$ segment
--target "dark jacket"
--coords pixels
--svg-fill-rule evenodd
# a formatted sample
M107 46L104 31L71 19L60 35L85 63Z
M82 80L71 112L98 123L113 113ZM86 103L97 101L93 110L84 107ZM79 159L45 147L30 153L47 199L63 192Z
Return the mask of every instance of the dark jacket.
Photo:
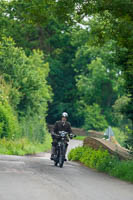
M68 134L72 133L71 126L70 122L66 121L67 122L57 121L54 126L54 133L59 134L59 131L64 131L70 133Z

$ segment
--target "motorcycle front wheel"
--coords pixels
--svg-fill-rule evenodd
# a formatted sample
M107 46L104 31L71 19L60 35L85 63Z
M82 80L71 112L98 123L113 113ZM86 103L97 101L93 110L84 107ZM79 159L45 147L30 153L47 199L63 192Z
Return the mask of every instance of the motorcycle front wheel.
M60 148L59 161L59 167L62 168L64 163L65 153L65 145L61 146Z
M62 168L64 163L64 159L62 155L61 155L59 159L59 167Z
M54 164L56 167L58 165L58 161L55 161Z
M59 162L59 151L57 150L56 154L56 158L54 160L54 165L57 166Z

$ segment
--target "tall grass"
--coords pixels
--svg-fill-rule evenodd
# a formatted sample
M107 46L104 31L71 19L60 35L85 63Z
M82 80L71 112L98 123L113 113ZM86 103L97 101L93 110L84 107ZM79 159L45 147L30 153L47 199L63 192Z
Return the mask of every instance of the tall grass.
M34 142L43 143L45 138L46 132L47 134L46 124L44 120L45 119L39 119L39 117L35 115L34 117L28 117L30 116L23 118L21 118L20 123L21 133L21 137L25 137L29 139L30 141Z
M33 142L26 138L22 138L17 140L9 140L5 138L1 139L0 142L0 154L13 155L22 155L33 154L41 152L44 152L50 150L51 146L51 138L50 134L47 133L45 137L45 141L44 139L43 143Z

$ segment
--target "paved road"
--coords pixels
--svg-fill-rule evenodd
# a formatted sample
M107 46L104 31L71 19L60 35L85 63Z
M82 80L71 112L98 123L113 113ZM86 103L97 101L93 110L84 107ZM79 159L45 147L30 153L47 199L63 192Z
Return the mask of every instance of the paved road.
M76 163L70 162L66 162L63 169L53 166L53 162L49 160L49 154L40 155L33 157L0 156L0 200L63 200L125 200L133 200L133 185L116 179L102 173L99 173L94 170L89 169ZM72 141L71 146L76 146L77 142Z

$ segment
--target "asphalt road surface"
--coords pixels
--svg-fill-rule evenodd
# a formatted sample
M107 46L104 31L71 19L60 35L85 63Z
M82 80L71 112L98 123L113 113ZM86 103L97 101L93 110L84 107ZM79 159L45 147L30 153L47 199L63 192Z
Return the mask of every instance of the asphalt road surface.
M36 156L19 157L15 156L0 156L0 200L133 200L133 184L127 183L111 177L105 174L94 171L96 170L89 169L77 163L71 162L66 162L63 168L55 167L52 162L49 158L50 154L40 154ZM82 143L77 143L77 141L73 141L70 146L70 148L77 145L79 145Z

